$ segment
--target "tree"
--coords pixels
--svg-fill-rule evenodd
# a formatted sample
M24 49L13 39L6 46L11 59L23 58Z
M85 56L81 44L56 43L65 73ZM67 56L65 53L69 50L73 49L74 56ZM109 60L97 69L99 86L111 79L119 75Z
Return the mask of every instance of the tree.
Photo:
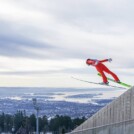
M63 128L65 132L65 129L68 130L72 129L72 125L73 127L72 122L72 121L70 117L68 116L62 116L56 115L55 118L51 119L49 125L50 130L53 131L59 131L60 129L60 132Z
M0 116L0 125L1 131L4 131L4 124L5 114L3 112Z
M16 130L17 130L21 127L22 123L22 121L26 118L23 116L23 112L21 111L17 111L17 112L14 117L15 129Z
M26 116L26 112L18 111L17 112L15 115L10 115L2 113L0 116L0 133L3 132L9 131L11 132L12 127L15 126L15 132L23 131L25 133L27 133L31 132L36 131L36 118L34 114L30 115L31 116ZM86 118L85 117L79 118L71 119L71 117L67 116L61 116L57 115L49 121L48 122L47 116L44 115L43 117L39 117L39 131L41 131L45 133L48 131L51 131L55 133L61 133L63 134L69 132L73 129L78 126L86 120ZM24 131L25 130L25 132Z
M80 118L76 118L72 120L73 124L73 128L77 127L78 126L83 123L86 119L87 118L84 117Z
M36 118L34 114L33 114L29 117L29 121L31 125L33 130L36 131Z
M39 124L39 130L44 132L44 133L48 131L48 121L46 116L41 117L43 118L39 118L39 122L40 126Z

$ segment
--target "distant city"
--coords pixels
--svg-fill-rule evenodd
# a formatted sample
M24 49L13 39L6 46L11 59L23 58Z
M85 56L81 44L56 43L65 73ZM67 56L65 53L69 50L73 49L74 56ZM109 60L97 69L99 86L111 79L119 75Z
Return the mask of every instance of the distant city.
M10 87L6 88L1 86L0 91L0 113L15 114L18 110L23 111L25 110L26 114L29 115L35 113L32 100L34 98L38 99L37 100L37 104L39 105L40 109L40 116L46 115L48 118L52 118L56 115L65 115L69 116L73 118L80 117L84 117L82 116L88 117L92 116L92 115L107 104L117 97L117 94L120 94L125 91L121 90L110 89L96 89L98 88L93 89L89 88L89 89L61 88L40 88L16 87Z

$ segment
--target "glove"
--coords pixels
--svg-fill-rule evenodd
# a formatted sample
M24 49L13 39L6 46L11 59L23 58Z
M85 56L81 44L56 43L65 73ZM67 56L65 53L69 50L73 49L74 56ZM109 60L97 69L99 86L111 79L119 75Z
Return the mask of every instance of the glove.
M107 60L110 62L113 60L110 58Z

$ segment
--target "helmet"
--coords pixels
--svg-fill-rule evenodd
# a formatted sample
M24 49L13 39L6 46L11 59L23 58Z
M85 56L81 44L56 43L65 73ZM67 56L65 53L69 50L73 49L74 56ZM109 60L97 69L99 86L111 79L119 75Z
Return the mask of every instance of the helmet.
M87 59L86 62L87 65L91 65L87 62L91 59Z

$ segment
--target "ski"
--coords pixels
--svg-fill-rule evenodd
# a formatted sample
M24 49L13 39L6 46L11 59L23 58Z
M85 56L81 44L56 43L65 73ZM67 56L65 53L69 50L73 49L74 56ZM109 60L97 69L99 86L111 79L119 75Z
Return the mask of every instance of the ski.
M107 78L108 80L118 84L126 87L131 88L132 86L123 82L119 82L119 83L114 81L114 80L108 77ZM100 73L98 73L98 76L102 77Z
M113 87L114 88L118 88L125 89L127 88L116 86L115 86L107 84L103 84L95 82L88 81L81 79L76 78L74 77L70 77L76 80L88 83L100 85L105 86Z

